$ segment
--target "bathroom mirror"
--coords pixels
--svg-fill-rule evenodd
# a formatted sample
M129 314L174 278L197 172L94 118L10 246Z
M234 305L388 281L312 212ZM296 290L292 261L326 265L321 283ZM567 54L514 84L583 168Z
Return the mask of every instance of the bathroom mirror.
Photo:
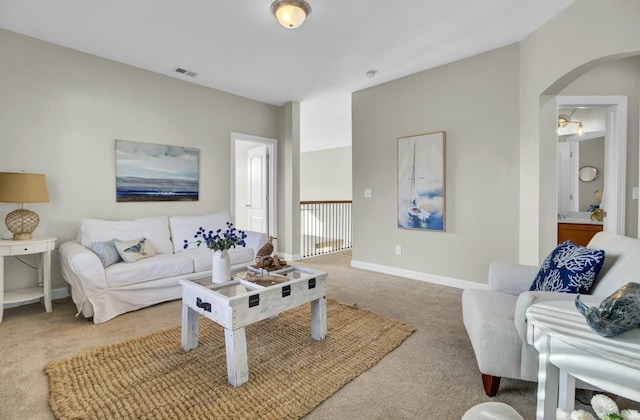
M590 182L596 179L598 175L598 170L594 167L590 166L586 166L579 169L579 179L582 181L586 182Z

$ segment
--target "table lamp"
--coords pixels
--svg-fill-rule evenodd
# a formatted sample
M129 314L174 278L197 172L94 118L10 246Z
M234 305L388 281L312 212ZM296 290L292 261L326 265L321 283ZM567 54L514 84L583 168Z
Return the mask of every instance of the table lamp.
M6 172L0 172L0 202L10 202L19 203L19 209L13 211L8 214L5 219L5 223L9 231L13 233L13 240L27 240L32 238L32 234L39 224L39 218L37 214L30 210L26 209L26 203L45 202L49 202L48 192L46 182L45 175L41 174L20 173Z

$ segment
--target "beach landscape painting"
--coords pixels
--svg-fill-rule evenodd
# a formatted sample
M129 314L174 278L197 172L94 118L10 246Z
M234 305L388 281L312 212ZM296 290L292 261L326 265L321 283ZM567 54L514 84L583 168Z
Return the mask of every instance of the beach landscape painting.
M398 228L445 231L445 131L432 133L399 138L397 142L397 212L397 224Z
M194 148L147 143L122 140L115 140L116 182L116 202L180 201L197 201L199 197L199 150Z

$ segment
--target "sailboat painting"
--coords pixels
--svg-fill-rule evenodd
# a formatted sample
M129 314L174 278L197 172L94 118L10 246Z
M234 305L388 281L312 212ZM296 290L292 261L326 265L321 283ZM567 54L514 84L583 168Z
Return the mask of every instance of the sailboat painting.
M439 132L399 138L397 145L398 169L397 188L397 197L398 205L397 224L398 228L445 231L445 132Z

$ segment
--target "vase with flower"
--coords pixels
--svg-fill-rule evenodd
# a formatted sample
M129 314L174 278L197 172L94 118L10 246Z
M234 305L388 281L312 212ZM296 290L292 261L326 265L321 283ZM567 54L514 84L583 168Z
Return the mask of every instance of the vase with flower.
M226 230L219 228L215 233L211 230L207 231L201 226L194 235L196 246L204 244L210 249L214 251L212 258L212 283L222 283L231 280L230 260L228 250L239 246L246 247L245 239L247 236L245 232L234 227L231 222L226 222ZM188 240L184 240L184 244L183 248L187 249L190 243Z

